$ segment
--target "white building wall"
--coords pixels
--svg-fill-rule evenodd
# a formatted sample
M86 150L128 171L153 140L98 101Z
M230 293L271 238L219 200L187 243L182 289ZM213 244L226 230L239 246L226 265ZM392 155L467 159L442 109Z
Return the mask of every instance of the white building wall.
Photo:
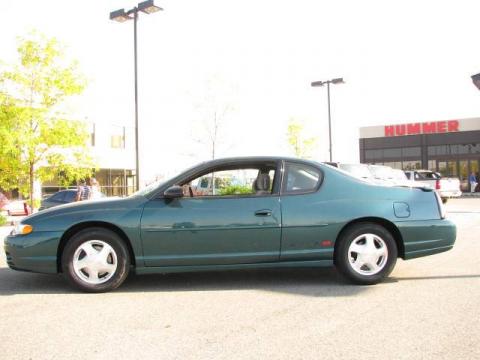
M114 125L96 124L92 124L92 128L95 127L95 144L92 148L91 152L97 164L100 169L135 169L135 146L134 129L127 127ZM112 136L124 136L124 148L116 148L112 147Z

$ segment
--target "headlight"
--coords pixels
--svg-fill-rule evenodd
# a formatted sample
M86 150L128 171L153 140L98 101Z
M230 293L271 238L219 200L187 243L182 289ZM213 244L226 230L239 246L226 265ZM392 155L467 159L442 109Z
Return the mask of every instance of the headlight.
M12 236L22 235L26 235L32 232L33 231L33 227L30 225L26 224L16 223L11 233Z

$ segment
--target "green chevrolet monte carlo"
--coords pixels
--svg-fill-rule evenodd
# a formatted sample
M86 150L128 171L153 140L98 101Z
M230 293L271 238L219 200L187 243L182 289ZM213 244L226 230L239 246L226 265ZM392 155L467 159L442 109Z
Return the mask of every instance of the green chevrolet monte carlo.
M275 157L252 157L216 160L203 163L168 181L148 187L127 198L79 202L45 210L24 219L5 240L4 245L8 264L12 269L46 273L63 273L70 282L84 291L95 292L109 291L121 285L131 270L138 274L277 267L314 267L335 265L345 277L356 284L376 284L391 273L398 257L409 259L443 252L452 248L456 237L456 226L446 218L440 198L432 189L384 186L371 184L325 164L296 159Z

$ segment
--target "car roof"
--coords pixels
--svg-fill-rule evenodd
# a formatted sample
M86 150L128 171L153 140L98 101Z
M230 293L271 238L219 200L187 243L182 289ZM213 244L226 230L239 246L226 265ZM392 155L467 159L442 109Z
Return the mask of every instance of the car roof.
M303 159L291 157L271 156L245 156L243 157L229 157L216 159L203 162L194 167L206 166L223 165L227 165L231 163L247 162L251 161L252 162L259 162L266 161L264 162L273 161L271 162L283 161L300 162L317 166L321 163L311 160Z

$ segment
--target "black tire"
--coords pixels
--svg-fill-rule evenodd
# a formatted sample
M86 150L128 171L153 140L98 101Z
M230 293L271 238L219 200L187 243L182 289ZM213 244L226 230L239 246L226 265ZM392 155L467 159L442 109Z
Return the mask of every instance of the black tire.
M443 204L446 204L448 200L448 198L441 198Z
M340 236L335 250L334 257L335 264L337 268L347 279L356 284L363 285L372 285L380 282L391 273L396 263L398 252L396 243L391 233L383 227L374 223L358 223L347 228ZM359 271L366 272L370 270L368 266L364 269L356 270L353 266L350 261L349 249L355 239L360 239L356 242L361 243L363 234L372 234L376 237L374 242L376 247L386 247L387 252L386 256L381 257L377 260L380 264L381 270L375 273L369 274L360 273ZM352 252L352 261L356 261L354 256L355 252ZM379 241L378 239L383 240L383 246Z
M62 254L61 262L63 273L72 285L83 291L97 293L110 291L120 286L128 276L130 265L130 259L128 250L123 240L115 233L109 230L102 228L96 227L85 229L75 234L67 243ZM78 275L74 268L74 256L78 249L83 245L89 243L94 240L98 240L99 244L104 243L108 244L113 250L116 257L116 268L105 282L95 284L89 283L86 277L90 277L86 271L84 278ZM101 250L103 246L94 244ZM99 271L99 277L102 277Z

